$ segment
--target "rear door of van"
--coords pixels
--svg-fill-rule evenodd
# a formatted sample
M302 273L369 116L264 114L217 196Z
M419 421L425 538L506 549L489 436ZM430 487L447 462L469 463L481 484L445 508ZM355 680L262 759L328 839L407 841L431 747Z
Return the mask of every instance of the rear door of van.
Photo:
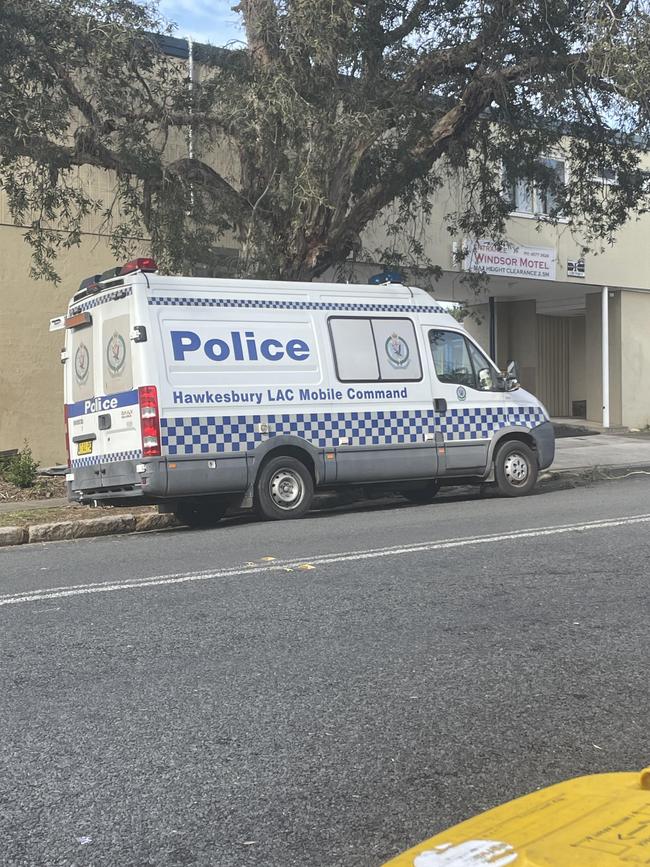
M107 304L102 312L98 365L99 393L103 396L97 410L98 435L102 458L101 468L102 484L107 487L132 484L134 480L134 468L128 462L142 458L138 391L134 383L131 301L130 295L125 304Z
M96 305L86 312L89 321L68 329L68 394L72 396L72 403L67 405L67 421L70 462L75 474L75 489L85 489L132 484L135 479L133 466L127 462L141 458L140 416L137 389L134 385L131 331L131 296L110 297L103 303L98 297Z
M99 467L100 454L98 434L97 414L93 412L93 404L96 398L95 383L96 356L95 351L95 324L91 313L74 308L69 314L66 321L66 404L65 408L67 445L70 465L74 473L76 489L96 488L101 486Z

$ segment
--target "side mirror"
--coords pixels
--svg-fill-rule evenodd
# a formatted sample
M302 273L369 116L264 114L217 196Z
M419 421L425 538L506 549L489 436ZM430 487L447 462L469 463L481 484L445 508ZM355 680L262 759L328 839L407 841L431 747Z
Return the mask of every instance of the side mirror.
M517 362L513 360L509 360L507 363L506 377L519 380L519 367Z
M508 360L506 371L504 378L504 387L506 391L512 391L517 389L520 387L519 378L519 368L517 362L513 360Z

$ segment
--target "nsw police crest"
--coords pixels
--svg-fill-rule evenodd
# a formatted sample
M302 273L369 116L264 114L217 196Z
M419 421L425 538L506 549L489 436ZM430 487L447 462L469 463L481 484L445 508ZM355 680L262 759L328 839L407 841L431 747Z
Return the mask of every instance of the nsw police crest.
M76 380L79 385L84 385L88 379L90 367L90 362L89 351L85 343L81 342L76 350L74 358L74 371Z
M110 373L114 376L119 376L123 370L126 360L126 346L123 336L115 331L108 340L106 352L106 360Z
M386 340L385 349L388 360L391 365L396 368L404 368L408 363L410 354L408 345L404 339L395 333L394 333Z

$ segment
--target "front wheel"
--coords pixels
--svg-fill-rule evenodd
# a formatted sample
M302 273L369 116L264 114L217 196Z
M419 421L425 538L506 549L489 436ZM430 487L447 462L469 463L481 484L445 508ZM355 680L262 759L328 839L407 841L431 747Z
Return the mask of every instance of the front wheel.
M310 509L314 492L314 485L311 475L305 465L295 458L288 456L279 456L269 460L260 470L256 484L256 507L262 517L272 520L282 520L301 517Z
M531 491L537 481L538 471L536 456L530 447L519 441L509 441L499 448L495 460L495 473L498 490L502 496L513 497L526 495Z

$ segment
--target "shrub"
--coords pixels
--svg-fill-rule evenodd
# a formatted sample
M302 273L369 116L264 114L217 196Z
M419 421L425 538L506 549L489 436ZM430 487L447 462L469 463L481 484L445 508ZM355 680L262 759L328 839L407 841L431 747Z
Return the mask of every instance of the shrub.
M26 441L23 449L16 455L11 458L6 466L3 470L3 477L9 482L21 488L31 487L36 480L39 463L33 459L32 452Z

